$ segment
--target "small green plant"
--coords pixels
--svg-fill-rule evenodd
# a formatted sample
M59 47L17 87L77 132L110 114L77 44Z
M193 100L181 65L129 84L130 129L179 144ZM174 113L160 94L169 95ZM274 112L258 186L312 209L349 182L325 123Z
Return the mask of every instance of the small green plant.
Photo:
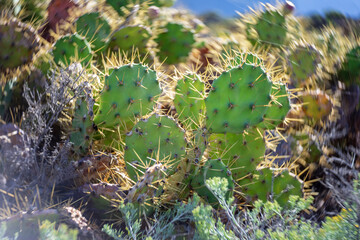
M138 217L138 211L134 206L134 205L130 203L125 205L123 202L121 205L120 203L119 209L122 214L125 224L125 226L126 232L119 230L113 229L113 225L104 224L103 230L106 234L117 240L118 239L138 239L140 233L139 233L141 226L141 221Z

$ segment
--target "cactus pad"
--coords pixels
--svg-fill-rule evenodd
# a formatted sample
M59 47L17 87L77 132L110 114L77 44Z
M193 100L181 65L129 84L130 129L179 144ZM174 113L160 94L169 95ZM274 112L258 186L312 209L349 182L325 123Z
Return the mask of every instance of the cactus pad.
M328 95L325 93L319 90L312 91L306 92L301 95L300 98L303 102L302 109L306 116L316 121L324 120L325 119L331 114L333 107L333 105Z
M0 17L0 50L1 48L0 57L0 72L6 73L17 69L27 65L33 61L34 56L37 52L39 48L39 38L36 33L36 30L29 26L15 19L7 19L4 17Z
M303 45L297 45L295 49L291 53L288 57L288 63L290 67L289 71L291 78L295 85L298 85L305 81L308 78L316 74L317 72L317 66L320 60L321 53L313 46L309 45L301 44Z
M178 118L187 130L196 129L203 125L205 110L205 103L204 99L205 89L205 85L197 74L185 76L177 82L175 97L174 102L178 114Z
M175 23L168 23L165 27L165 31L159 34L155 40L158 45L159 51L157 54L161 62L164 62L168 64L175 64L181 62L186 59L186 58L192 50L192 46L195 42L194 35L192 31L186 29L183 25Z
M130 64L119 67L113 70L110 75L105 78L105 86L99 97L100 104L99 109L94 118L94 123L102 127L108 127L112 128L117 125L126 124L126 129L131 129L136 118L150 113L155 105L155 99L161 92L157 79L156 72L140 64Z
M205 99L206 103L207 126L210 132L217 133L223 133L227 132L232 133L242 133L242 131L263 121L263 116L266 112L269 103L271 98L270 95L272 84L264 70L260 67L244 63L243 65L225 72L220 75L213 83L213 87L207 99Z
M220 159L211 159L206 162L204 166L202 166L199 170L194 176L191 182L191 186L195 192L197 192L199 196L205 199L209 204L213 205L218 206L218 200L206 186L205 181L213 177L217 177L226 178L228 181L228 190L226 194L226 198L228 199L232 196L234 185L231 173L228 169Z
M257 18L255 24L248 24L248 30L247 28L248 37L249 41L255 45L258 41L261 44L271 45L277 47L281 47L285 43L286 39L287 32L286 19L284 15L273 7L269 7L269 8L260 14ZM251 34L252 31L255 31L257 35L256 37Z
M107 43L108 37L111 31L111 27L110 26L104 17L100 16L99 12L95 12L89 13L83 15L76 20L76 27L78 34L85 37L88 42L92 45L94 52L101 51L105 50Z
M71 35L65 36L57 40L53 47L52 53L54 57L54 61L58 64L62 64L66 66L71 65L69 64L75 61L75 60L79 61L84 65L88 64L92 57L91 48L89 43L85 39L76 34Z
M261 135L254 129L248 132L248 134L234 134L230 133L224 134L212 134L209 139L209 158L221 158L224 163L232 173L232 176L235 180L243 177L252 172L256 170L257 165L264 159L265 151L265 141Z
M274 170L265 168L258 171L258 174L251 174L245 178L237 182L240 186L240 190L245 194L247 202L253 202L259 199L263 201L276 200L281 206L285 206L287 203L290 195L302 196L302 181L292 174L285 170L280 173L276 173Z
M73 131L70 135L70 142L72 142L74 151L79 154L85 154L88 152L92 137L93 133L93 121L92 123L93 111L89 107L87 102L85 98L79 98L76 102L74 118L73 117L72 124Z
M147 49L146 50L147 43L151 36L150 30L147 28L143 26L139 25L135 26L128 26L124 27L113 33L110 40L108 48L110 51L114 51L116 52L120 50L121 53L131 51L134 49L138 49L140 54L144 55L146 53Z
M166 173L171 173L177 166L184 155L186 146L185 133L176 123L175 121L167 117L158 117L153 115L147 119L140 120L126 137L125 142L126 146L124 159L126 163L126 167L129 175L132 180L136 181L143 175L147 168L157 163L163 164L167 169Z
M357 46L353 48L346 54L346 57L342 67L338 72L339 80L343 82L348 86L352 84L352 83L356 83L359 84L360 82L359 78L360 76L360 46Z
M272 99L271 104L267 110L264 116L264 121L257 126L268 130L273 129L285 120L286 115L287 115L291 108L289 97L287 90L285 85L274 84L273 88L272 89L272 95L271 93Z

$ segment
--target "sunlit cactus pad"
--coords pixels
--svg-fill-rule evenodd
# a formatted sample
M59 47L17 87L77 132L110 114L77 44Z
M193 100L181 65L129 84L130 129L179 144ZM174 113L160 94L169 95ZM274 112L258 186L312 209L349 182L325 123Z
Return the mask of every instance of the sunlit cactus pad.
M113 70L110 75L105 78L105 85L99 97L99 109L94 118L94 122L101 127L112 127L119 125L126 124L126 128L130 130L137 117L144 116L152 111L156 103L156 98L161 92L157 78L156 72L147 67L140 64L130 64L119 67Z
M128 174L132 180L136 181L143 175L147 168L157 163L163 164L167 169L167 174L174 171L185 153L186 143L185 134L184 130L179 127L175 121L165 116L163 117L159 117L153 114L151 117L141 120L135 125L130 133L126 136L125 143L126 144L124 157Z
M214 80L211 92L206 99L206 106L207 126L209 130L214 133L242 133L242 131L263 121L264 114L266 113L267 107L271 99L270 95L272 84L266 72L259 66L250 65L245 63L243 65L232 69L221 74L218 78Z

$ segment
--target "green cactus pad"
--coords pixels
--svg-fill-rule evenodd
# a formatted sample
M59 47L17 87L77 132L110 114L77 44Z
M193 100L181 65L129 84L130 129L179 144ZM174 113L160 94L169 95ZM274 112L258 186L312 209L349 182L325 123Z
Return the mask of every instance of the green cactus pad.
M57 40L53 47L52 55L54 56L54 61L58 64L62 64L66 66L75 61L81 62L82 65L87 65L92 58L92 54L90 44L86 40L86 39L82 37L77 34L68 35L61 38Z
M93 121L92 123L93 111L89 107L85 97L80 98L76 101L75 108L75 112L74 117L72 121L72 126L73 130L70 136L70 142L72 142L74 151L79 154L82 155L87 153L89 149L93 133Z
M245 134L234 134L230 133L224 134L211 134L209 140L209 145L208 149L210 158L221 158L224 163L232 173L232 177L236 180L241 178L255 171L258 164L264 159L265 151L265 141L261 135L254 129Z
M191 51L192 50L192 46L195 42L195 40L193 32L185 28L183 25L175 23L168 23L165 27L164 32L159 34L155 41L158 45L159 50L157 53L160 61L169 64L174 64L179 63L185 60Z
M339 80L343 82L348 86L355 83L358 84L360 83L360 46L357 46L353 48L348 52L347 52L345 60L342 67L341 68L338 73Z
M0 18L0 72L7 72L12 71L27 65L32 62L33 59L39 48L39 38L36 33L36 30L29 26L15 19L8 19L1 17Z
M132 180L137 181L141 175L142 176L146 169L154 164L159 163L163 164L167 169L168 174L175 170L181 159L184 155L186 146L185 133L176 123L175 121L167 117L159 117L153 115L149 118L144 120L140 120L126 137L125 142L126 145L124 159L126 163L127 172Z
M285 85L281 85L275 84L274 85L272 89L272 99L271 104L266 112L264 116L264 121L258 125L259 128L268 129L268 130L275 129L278 125L284 121L286 116L290 110L291 108L289 96Z
M271 99L270 95L272 84L264 70L260 67L244 63L243 65L223 73L213 82L213 87L209 95L205 100L207 113L207 127L211 133L241 133L246 129L263 121L263 117L267 110L267 106Z
M156 103L155 99L161 92L157 79L156 72L140 64L130 64L119 67L113 70L110 75L105 78L105 85L99 97L99 109L94 118L94 122L101 127L107 127L112 128L117 125L121 125L125 124L129 131L132 127L136 117L141 117L151 112Z
M250 174L246 177L237 182L240 186L240 190L245 196L247 202L254 202L258 199L264 201L272 200L276 200L281 206L286 206L290 195L302 196L302 181L292 174L285 170L280 173L275 173L275 171L271 169L264 168L264 169L259 170L257 174Z
M76 25L76 29L78 34L85 37L86 39L91 45L94 52L100 52L104 51L107 44L109 34L110 34L111 30L110 26L104 17L100 16L99 12L94 12L92 13L88 13L81 16L77 19L75 23Z
M127 53L133 49L138 49L141 55L145 55L147 51L147 44L151 36L150 30L146 27L139 25L135 26L126 26L113 33L108 46L108 50L118 52L118 51Z
M278 47L282 47L285 42L287 33L286 19L284 15L280 12L273 8L269 8L258 16L256 24L248 24L248 28L247 30L248 36L247 36L250 42L255 45L257 43ZM251 30L254 30L257 34L257 38L251 35Z
M288 64L290 67L288 71L291 77L291 81L296 85L300 84L310 77L316 74L317 70L317 66L320 59L321 53L312 46L308 45L301 44L303 45L297 45L295 49L292 51L288 57Z
M201 167L197 173L195 173L193 178L191 182L191 186L198 195L206 200L206 202L218 208L219 204L217 199L207 187L206 188L205 182L206 180L215 177L227 178L228 182L228 190L226 196L227 200L232 196L233 192L234 185L231 173L228 169L220 159L211 159L206 162L204 166Z
M201 80L201 79L198 75L194 74L195 75L187 75L182 79L180 79L177 83L174 102L176 109L178 118L188 131L189 130L196 129L203 125L203 123L205 116L205 103L204 99L205 89L205 84Z

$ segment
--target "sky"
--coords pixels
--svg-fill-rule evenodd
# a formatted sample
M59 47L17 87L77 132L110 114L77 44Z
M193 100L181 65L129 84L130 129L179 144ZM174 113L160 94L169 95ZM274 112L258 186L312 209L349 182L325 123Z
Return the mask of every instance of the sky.
M209 11L214 11L225 17L229 17L236 16L235 10L242 12L248 12L248 6L253 7L259 6L260 2L275 4L278 1L274 0L261 0L263 1L253 0L177 0L175 7L176 6L180 6L189 9L196 14L200 14ZM295 14L300 15L308 15L314 13L319 13L321 14L329 10L335 10L341 12L347 16L356 17L360 17L360 0L292 0L296 7L296 10Z

